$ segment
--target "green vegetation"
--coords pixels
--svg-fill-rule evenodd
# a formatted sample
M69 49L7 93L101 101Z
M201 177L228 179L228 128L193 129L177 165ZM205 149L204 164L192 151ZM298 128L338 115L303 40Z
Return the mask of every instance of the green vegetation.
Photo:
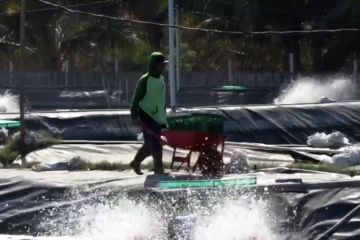
M10 141L1 149L0 150L0 163L4 165L4 166L8 166L10 164L18 157L19 153L19 149L17 141Z
M21 146L20 145L20 140L18 136L16 136L5 144L3 148L0 149L0 163L4 165L6 167L12 165L13 163L19 155ZM52 145L57 144L59 143L58 139L55 138L49 134L45 132L42 132L38 134L37 133L36 138L31 139L25 147L25 154L29 153L36 150L45 148Z
M122 171L126 170L131 169L129 165L130 164L116 163L111 163L104 161L103 162L95 163L86 163L86 169L91 171L96 170L111 170ZM151 162L148 163L141 166L142 169L151 170L153 169L153 163ZM166 168L170 168L170 165L165 163L164 162L164 167Z
M351 176L360 175L360 168L354 167L346 167L335 165L323 164L319 164L309 163L303 162L305 163L295 163L284 167L294 169L306 170L315 171L320 171L325 172L342 174ZM274 168L279 167L278 165L270 164L252 164L250 168L257 171L261 171L261 169Z
M97 170L110 171L121 171L128 170L131 168L128 164L113 162L102 161L93 163L87 162L79 157L70 160L69 167L71 171L93 171ZM303 162L305 163L297 163L286 166L287 168L294 169L298 169L343 174L347 175L352 176L360 175L360 168L356 167L345 167L333 165L326 165L310 163ZM12 140L5 145L4 148L0 149L0 161L5 167L12 168L31 168L35 170L38 169L38 163L28 163L24 166L17 164L13 164L14 160L19 156L18 140ZM52 138L51 136L46 136L41 143L33 147L28 149L29 152L33 151L53 145L59 143L57 139ZM279 167L279 165L273 164L251 164L250 167L251 171L260 171L263 169L274 168ZM142 165L142 169L151 170L153 169L153 164L151 160L149 163ZM170 169L170 163L165 162L163 166L167 169Z
M307 170L320 171L326 172L343 174L351 176L360 175L360 169L358 169L351 167L345 167L334 165L329 165L313 164L307 163L309 164L304 163L306 164L294 164L290 166L290 168L294 168Z
M105 161L95 162L88 162L80 157L76 157L71 159L69 163L69 171L93 171L97 170L108 171L122 171L131 169L130 165L119 162L109 162ZM18 157L18 153L15 149L14 151L9 151L12 156L8 155L4 155L10 153L8 152L3 152L4 156L8 156L7 159L9 160L5 166L8 168L25 169L32 169L36 171L42 171L40 163L35 162L27 163L23 166L17 163L12 162ZM152 161L146 164L142 164L141 168L144 170L149 170L150 172L153 168L153 164ZM163 166L167 169L170 169L170 163L165 162ZM1 163L3 159L1 154L0 155Z

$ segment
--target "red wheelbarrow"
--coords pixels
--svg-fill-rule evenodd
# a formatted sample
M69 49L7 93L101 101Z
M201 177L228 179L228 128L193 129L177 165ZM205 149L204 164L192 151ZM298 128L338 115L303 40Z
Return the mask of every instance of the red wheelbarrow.
M192 170L194 172L197 168L205 175L216 175L222 167L223 163L223 154L224 150L225 140L224 136L220 134L198 131L167 130L162 132L162 139L165 144L168 145L174 149L172 158L171 167L172 170L175 161L181 163L179 168L186 163L188 168L190 168L190 164L191 156L192 152L198 152L199 156ZM184 157L180 157L176 155L176 149L182 149L189 150L189 153Z

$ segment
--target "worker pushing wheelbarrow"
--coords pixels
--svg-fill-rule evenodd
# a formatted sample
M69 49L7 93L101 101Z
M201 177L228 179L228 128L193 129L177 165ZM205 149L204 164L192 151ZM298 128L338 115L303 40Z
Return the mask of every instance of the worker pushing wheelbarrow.
M167 118L168 128L163 128L161 132L154 131L145 124L141 124L145 135L144 138L145 142L143 147L146 147L146 141L149 141L149 136L152 141L158 141L160 146L167 145L173 148L173 152L171 164L171 169L173 169L175 163L179 163L179 168L186 164L188 169L190 168L192 153L197 151L198 157L192 168L193 172L198 169L202 174L214 176L218 174L223 165L223 156L225 139L223 135L223 115L204 113L189 113L185 114L175 114ZM188 150L188 153L184 156L178 156L177 151L179 149ZM155 166L157 159L154 158Z
M170 117L168 122L166 116L165 104L166 100L166 89L163 76L162 75L167 63L162 53L156 52L150 55L148 73L144 75L139 79L132 102L131 115L132 121L140 125L143 131L144 143L138 151L130 165L137 174L142 174L140 167L142 161L150 155L154 158L154 170L155 174L164 174L164 169L162 160L164 143L174 148L174 152L172 160L172 167L175 162L187 163L190 167L191 152L195 151L199 152L199 157L193 169L199 167L204 174L213 174L222 162L222 157L224 146L224 138L222 134L223 128L222 118L215 132L211 132L211 127L204 130L204 126L211 126L209 118L189 116L185 117L181 116ZM176 150L179 148L186 149L190 152L185 158L176 156Z

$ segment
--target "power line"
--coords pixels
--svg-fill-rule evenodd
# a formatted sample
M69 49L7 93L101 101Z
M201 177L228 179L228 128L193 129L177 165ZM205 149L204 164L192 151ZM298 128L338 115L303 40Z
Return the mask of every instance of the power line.
M6 44L11 46L20 47L20 44L19 43L7 41L3 39L0 39L0 44ZM34 50L28 47L25 47L26 50L30 52L34 52Z
M71 9L65 6L60 5L44 0L37 0L40 2L63 10L68 12L91 16L101 18L118 21L127 22L135 24L148 25L162 27L174 28L183 30L194 31L209 33L225 34L234 35L277 35L300 34L325 33L351 32L356 32L360 30L356 28L325 29L311 30L279 31L255 31L251 32L239 31L226 31L215 29L209 29L194 27L190 27L178 25L173 25L155 22L145 21L126 18L117 17L94 13L87 12Z
M75 4L63 6L66 7L80 7L85 6L96 5L104 3L112 2L115 0L103 0L101 1L91 2L79 4ZM27 13L33 13L47 11L52 11L58 9L58 7L52 7L50 8L46 8L34 9L30 9L25 12ZM1 12L0 15L5 15L8 13L6 12Z
M110 2L114 2L114 0L101 0L103 1L90 2L86 3L78 4L67 5L66 7L76 7L87 6L105 3ZM20 47L20 44L15 42L6 41L5 38L7 36L4 36L4 37L0 39L0 44L4 44L17 47ZM27 10L26 13L32 13L36 12L49 11L58 9L58 7L54 7L50 8L43 8L39 9ZM30 52L34 52L34 50L28 47L25 47L26 50ZM10 0L0 0L0 3L5 2ZM2 12L0 15L8 14L6 12Z
M64 7L76 7L87 6L100 4L109 2L113 2L113 0L102 0L104 1L91 2L79 4L68 5ZM27 13L38 12L43 11L54 10L55 10L59 7L55 7L51 8L47 8L39 9L27 10Z

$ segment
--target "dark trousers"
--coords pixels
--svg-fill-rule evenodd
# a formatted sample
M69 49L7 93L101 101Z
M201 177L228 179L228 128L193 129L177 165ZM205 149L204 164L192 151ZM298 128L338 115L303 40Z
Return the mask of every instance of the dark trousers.
M135 163L140 165L142 161L146 158L151 155L153 157L155 173L163 171L163 163L162 161L163 149L162 145L160 141L161 130L163 126L154 120L146 113L143 110L139 109L139 118L141 125L144 139L144 143L138 151L135 156L134 161Z

